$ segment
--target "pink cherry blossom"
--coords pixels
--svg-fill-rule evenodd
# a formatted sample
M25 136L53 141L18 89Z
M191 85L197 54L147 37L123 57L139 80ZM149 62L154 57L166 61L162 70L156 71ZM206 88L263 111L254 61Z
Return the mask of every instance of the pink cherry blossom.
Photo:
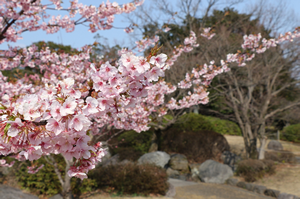
M59 135L64 129L63 125L61 125L63 124L59 122L52 118L48 119L47 122L46 129L51 132L53 132L56 134L54 135Z
M80 131L85 130L89 127L91 123L88 119L88 118L83 115L77 115L70 121L69 126L69 128L73 128L77 131Z
M74 100L74 98L70 97L68 97L63 104L63 106L61 106L60 110L60 114L63 116L65 116L69 114L74 114L75 109L77 105L77 104Z

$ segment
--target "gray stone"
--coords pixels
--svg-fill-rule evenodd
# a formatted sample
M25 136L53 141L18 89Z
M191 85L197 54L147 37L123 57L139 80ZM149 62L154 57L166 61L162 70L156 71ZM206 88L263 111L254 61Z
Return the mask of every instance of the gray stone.
M279 199L295 199L296 196L290 194L284 193L280 193L278 197L276 198Z
M173 156L172 154L169 162L169 165L172 169L182 171L188 171L189 169L188 161L185 155L179 154L174 154Z
M278 141L274 140L272 140L268 143L267 147L268 149L278 151L283 150L282 144Z
M113 156L105 161L104 161L100 164L104 167L106 167L110 165L122 165L132 163L134 163L128 160L124 160L120 161L119 158L119 154L117 154Z
M114 165L118 164L119 161L120 163L119 156L117 153L116 155L115 155L110 158L106 160L101 162L100 165L105 166L103 167L110 165Z
M236 185L238 182L238 180L233 178L231 178L227 180L226 183L233 186L237 186Z
M174 185L173 186L170 182L169 184L169 188L165 196L166 197L174 197L176 195L176 191Z
M253 190L253 192L261 194L265 194L264 193L267 188L265 186L259 185L254 185Z
M63 197L59 194L57 194L53 196L48 199L63 199Z
M300 157L295 157L295 160L297 164L300 164Z
M193 164L189 164L190 170L191 170L191 174L193 178L196 177L198 178L199 172L199 167L202 165L198 163L191 163Z
M255 186L253 185L255 184L250 183L246 183L246 187L245 188L249 191L253 191Z
M183 175L179 175L177 179L186 181L187 180L187 176L182 174Z
M245 182L239 182L235 185L238 187L246 189L246 187L247 183Z
M264 191L264 195L277 198L279 196L280 192L280 191L272 189L267 189Z
M217 162L213 160L206 160L199 168L199 175L198 175L201 180L201 181L205 182L222 184L223 183L228 179L233 176L233 173L231 168L227 165L222 164Z
M4 175L8 175L9 173L9 167L0 167L0 173Z
M7 199L39 199L38 197L33 195L24 193L20 190L15 188L3 185L1 185L0 188L0 198Z
M156 151L156 152L147 153L142 156L138 159L138 164L153 164L160 167L165 168L165 167L168 163L170 159L170 155L164 152L160 151Z
M180 172L176 170L174 170L169 167L170 168L167 168L166 172L169 177L173 178L180 175Z

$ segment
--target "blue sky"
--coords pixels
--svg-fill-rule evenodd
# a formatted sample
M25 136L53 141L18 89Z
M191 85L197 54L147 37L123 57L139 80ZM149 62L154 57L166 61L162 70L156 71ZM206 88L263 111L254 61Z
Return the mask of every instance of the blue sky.
M52 41L57 43L61 43L65 45L70 45L75 48L79 48L87 44L92 44L95 40L93 37L97 34L88 32L88 28L81 25L76 27L75 31L71 33L67 33L63 30L61 30L55 34L47 34L42 31L31 32L27 32L23 33L23 39L18 41L17 43L10 43L10 45L15 46L19 46L24 47L38 41ZM122 30L124 29L114 29L110 30L100 31L98 33L103 37L107 38L108 45L112 45L119 44L123 46L129 45L129 35ZM300 0L278 0L284 2L289 10L294 13L300 27ZM241 12L247 12L248 8L259 0L244 0L245 2L234 7ZM129 22L121 15L116 15L115 20L114 26L124 28L128 26ZM98 5L104 0L80 0L78 1L88 5ZM131 0L114 0L120 4L125 3ZM7 43L0 45L0 49L7 49ZM146 4L152 3L151 0L145 0ZM168 0L171 2L175 2L175 0ZM220 4L218 8L223 8ZM63 12L62 16L66 14ZM113 0L110 2L114 2Z

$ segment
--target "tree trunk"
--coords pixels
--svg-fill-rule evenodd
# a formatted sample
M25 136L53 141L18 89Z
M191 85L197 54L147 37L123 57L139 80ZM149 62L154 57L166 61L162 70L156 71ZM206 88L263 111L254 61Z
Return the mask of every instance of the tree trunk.
M71 178L67 173L70 167L73 162L73 161L68 160L64 157L66 164L65 172L64 181L62 188L62 197L65 199L72 199L73 197L72 198L71 183Z
M160 150L161 148L161 129L156 129L158 130L154 130L153 135L151 140L151 144L148 152L151 153L149 152L154 152Z
M260 126L258 130L259 138L260 136L260 143L259 154L258 159L264 159L265 157L265 147L267 139L267 137L265 135L265 121L263 121L263 122Z
M264 136L264 137L261 138L260 141L259 155L258 158L259 159L261 160L265 158L265 147L267 139L268 138Z
M252 131L251 126L250 124L246 123L245 125L244 123L244 128L241 128L243 132L244 141L245 145L246 153L247 158L256 159L257 159L258 156L257 151L257 139L254 135Z
M256 159L258 158L257 147L257 138L254 138L250 140L249 155L250 158L252 159Z

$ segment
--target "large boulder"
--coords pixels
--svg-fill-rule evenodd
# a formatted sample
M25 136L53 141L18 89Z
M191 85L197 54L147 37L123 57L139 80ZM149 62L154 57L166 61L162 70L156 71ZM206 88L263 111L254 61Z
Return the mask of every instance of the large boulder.
M186 156L181 154L172 154L169 163L170 168L173 168L171 169L176 170L186 172L189 170L189 164Z
M228 179L233 176L233 172L231 168L227 165L222 164L213 160L208 160L201 164L201 165L199 168L199 173L198 175L201 180L201 181L205 182L222 184L223 183Z
M162 150L168 153L175 153L182 154L186 156L189 162L195 162L202 163L207 160L212 159L221 162L221 154L225 151L230 151L230 147L225 137L222 135L216 132L205 130L195 132L191 131L186 131L178 129L170 128L162 133L162 137L161 150Z
M138 159L138 164L153 164L160 167L165 168L165 167L168 163L170 159L170 155L165 152L160 151L156 151L156 152L147 153L142 156Z
M283 146L282 145L279 141L273 140L272 140L268 143L267 148L270 150L280 151L283 150Z

